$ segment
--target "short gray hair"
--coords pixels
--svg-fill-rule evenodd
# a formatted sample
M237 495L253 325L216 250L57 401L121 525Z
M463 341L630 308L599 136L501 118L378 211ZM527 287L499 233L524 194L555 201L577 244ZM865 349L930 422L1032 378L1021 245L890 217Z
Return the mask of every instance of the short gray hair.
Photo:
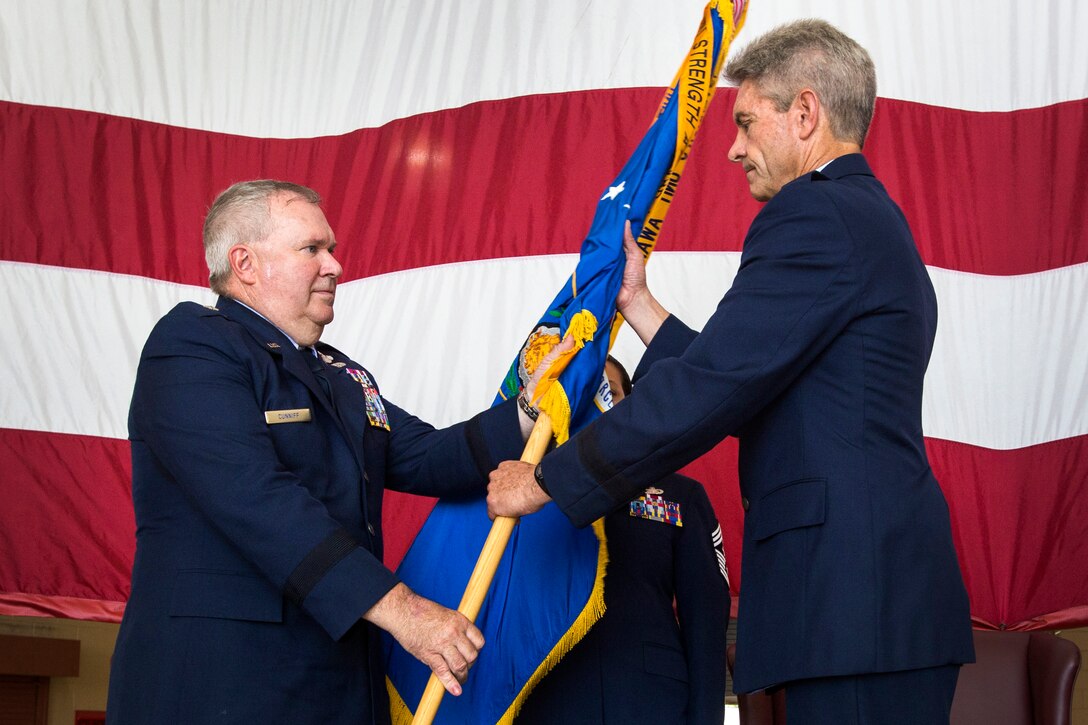
M209 285L213 291L221 295L225 294L226 284L231 275L228 252L236 244L263 241L271 232L271 199L277 195L284 194L300 198L310 203L320 204L321 197L310 188L289 182L270 180L254 180L236 183L218 195L209 210L203 225L203 242L206 262L209 270Z
M832 133L836 139L850 141L862 146L873 116L877 89L875 67L869 53L855 41L824 20L804 19L781 25L752 41L726 65L723 75L726 80L738 86L746 80L754 83L763 95L772 101L779 112L787 111L800 91L807 87L814 91L828 114Z

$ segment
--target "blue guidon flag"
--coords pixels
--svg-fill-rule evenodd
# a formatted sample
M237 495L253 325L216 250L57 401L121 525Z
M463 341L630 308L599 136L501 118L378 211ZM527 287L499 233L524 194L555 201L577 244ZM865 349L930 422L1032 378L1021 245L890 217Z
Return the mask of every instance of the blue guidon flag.
M625 258L622 242L625 221L630 220L645 258L652 252L675 193L696 132L709 106L728 47L744 22L747 0L714 0L707 5L691 48L656 112L652 124L629 160L597 202L596 212L574 272L529 334L502 381L494 405L517 396L548 351L568 334L574 337L575 347L553 363L536 392L538 406L551 416L556 444L561 444L612 404L602 367L622 320L613 307L621 284ZM604 575L609 555L601 520L590 529L575 529L553 503L538 512L521 520L513 533L476 622L487 641L459 697L445 697L435 719L435 723L511 723L530 691L604 614ZM397 571L402 580L418 594L456 609L491 527L483 497L467 501L440 501L428 517ZM387 679L394 724L409 723L431 672L387 635L385 641Z

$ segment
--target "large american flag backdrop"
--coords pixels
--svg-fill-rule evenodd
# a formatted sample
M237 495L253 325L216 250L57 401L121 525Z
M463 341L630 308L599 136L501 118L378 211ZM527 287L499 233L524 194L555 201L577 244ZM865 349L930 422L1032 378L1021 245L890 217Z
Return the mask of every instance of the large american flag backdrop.
M485 408L525 330L569 273L601 192L643 135L705 0L552 0L546 3L465 1L299 3L295 0L201 3L130 0L14 0L0 5L0 380L0 613L118 620L127 597L134 542L126 413L140 348L154 321L180 300L211 301L198 233L213 195L236 180L269 177L303 182L323 193L346 273L326 340L366 362L390 399L440 425ZM939 295L940 321L923 410L928 452L950 504L957 546L978 625L1018 628L1088 624L1088 55L1088 5L1074 0L880 3L857 0L753 0L738 46L781 21L824 16L869 47L878 66L880 97L866 154L907 215ZM707 119L651 265L651 284L671 309L697 327L707 318L736 271L743 234L757 210L738 169L726 161L733 91L723 88ZM743 589L735 443L727 441L687 470L706 484L723 525L733 585ZM397 564L432 502L391 494L387 508L388 563ZM641 346L625 332L614 350L633 370Z

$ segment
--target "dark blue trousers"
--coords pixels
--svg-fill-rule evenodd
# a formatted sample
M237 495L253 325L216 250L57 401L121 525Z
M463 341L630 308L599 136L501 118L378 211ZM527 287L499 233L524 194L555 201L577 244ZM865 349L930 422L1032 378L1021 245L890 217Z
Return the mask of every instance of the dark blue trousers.
M897 672L838 677L817 678L784 683L787 725L948 725L960 665L947 666Z

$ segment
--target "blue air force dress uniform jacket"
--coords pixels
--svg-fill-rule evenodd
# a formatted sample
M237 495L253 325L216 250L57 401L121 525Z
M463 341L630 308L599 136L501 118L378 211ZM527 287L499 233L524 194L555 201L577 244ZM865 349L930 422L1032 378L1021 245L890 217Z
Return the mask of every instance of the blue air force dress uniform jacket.
M382 488L438 496L482 491L488 472L502 460L517 457L523 446L514 405L494 407L465 422L439 431L382 398L370 373L342 353L320 342L317 347L329 364L319 363L311 351L299 351L281 331L237 302L221 297L215 309L184 302L164 317L150 335L141 358L129 417L137 539L131 591L113 659L108 706L108 720L119 725L177 723L386 723L390 719L377 629L359 618L395 585L397 577L382 565Z
M730 601L720 529L705 490L699 482L674 473L604 519L609 559L605 575L605 614L543 680L535 687L515 721L516 725L721 725L724 718L726 639Z
M542 460L542 471L552 497L575 524L584 525L711 448L726 435L738 436L740 481L745 520L735 676L735 691L746 692L797 679L913 669L973 661L968 602L953 544L947 504L928 464L921 425L922 386L935 335L937 311L935 294L904 217L859 153L788 183L758 213L745 240L739 274L699 335L670 317L649 346L636 374L644 376L627 399Z

